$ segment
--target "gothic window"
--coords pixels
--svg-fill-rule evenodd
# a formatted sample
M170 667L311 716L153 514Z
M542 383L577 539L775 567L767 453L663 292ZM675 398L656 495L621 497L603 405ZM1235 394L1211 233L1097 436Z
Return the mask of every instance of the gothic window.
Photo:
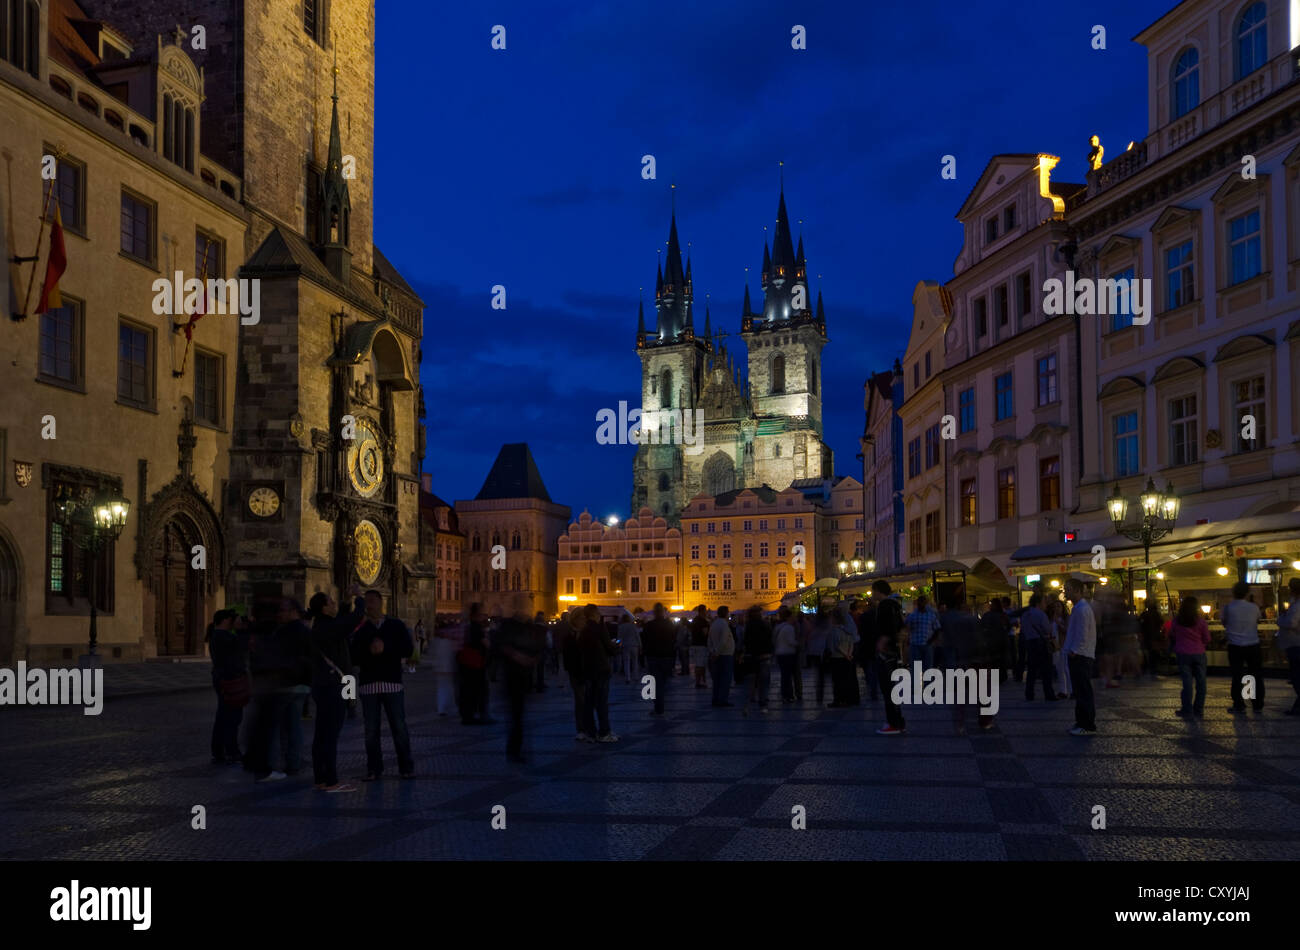
M481 540L479 535L476 531L472 538L472 551L476 552L481 550ZM478 590L477 581L476 579L474 590Z
M521 539L518 530L513 533L511 545L512 550L519 550L521 546Z
M773 360L771 366L771 386L770 390L771 394L780 394L785 392L785 356L779 353Z
M660 491L667 491L669 488L669 476L665 473L661 473L658 480L658 486Z
M517 570L513 573L512 585L511 589L514 591L518 591L522 589L520 572Z
M818 379L818 360L814 357L811 361L811 370L809 382L809 390L812 395L817 395Z
M661 392L660 394L661 406L665 408L671 408L673 404L672 379L672 375L670 369L663 369L661 376Z
M501 537L499 532L494 531L492 537L492 546L495 547L501 544Z
M731 460L723 452L718 452L705 465L702 478L705 495L715 496L735 489L735 470Z

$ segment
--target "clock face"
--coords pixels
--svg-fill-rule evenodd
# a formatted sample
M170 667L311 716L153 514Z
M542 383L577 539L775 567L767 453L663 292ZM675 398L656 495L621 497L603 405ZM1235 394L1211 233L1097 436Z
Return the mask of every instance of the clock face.
M354 531L356 570L361 583L367 585L372 584L377 580L382 566L383 544L381 536L376 526L368 520L360 521Z
M249 494L247 501L249 511L257 517L268 518L274 515L280 507L280 499L277 492L272 488L263 486L253 489Z
M382 483L384 473L383 458L378 436L368 423L362 422L357 424L354 439L349 447L347 460L349 476L356 491L366 498L374 495Z

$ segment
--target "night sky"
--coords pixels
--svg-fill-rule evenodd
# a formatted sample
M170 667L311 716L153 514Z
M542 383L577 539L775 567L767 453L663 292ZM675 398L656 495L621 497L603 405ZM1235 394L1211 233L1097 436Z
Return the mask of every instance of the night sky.
M434 491L448 501L475 497L502 442L528 441L553 500L600 517L628 515L634 447L596 444L596 412L640 401L640 366L635 347L638 289L644 287L651 331L657 251L667 242L673 181L680 239L691 244L698 333L708 292L713 328L738 333L746 266L755 307L759 307L762 248L776 217L780 160L794 236L804 235L812 293L823 290L830 342L823 359L825 429L840 474L861 475L856 457L865 377L888 367L907 344L915 283L950 278L962 236L955 214L994 153L1041 151L1062 156L1053 180L1083 182L1089 134L1099 134L1110 158L1146 135L1146 51L1130 39L1174 6L1174 0L1098 0L1086 4L1008 3L650 3L558 4L533 1L431 6L424 0L383 0L377 11L376 241L426 302L422 370ZM791 50L791 26L806 26L808 50ZM940 179L940 158L957 156L957 180ZM489 48L493 24L507 27L507 50ZM506 285L507 310L490 309L492 285ZM1107 27L1106 51L1089 46L1094 23ZM644 153L657 158L657 180L640 178Z

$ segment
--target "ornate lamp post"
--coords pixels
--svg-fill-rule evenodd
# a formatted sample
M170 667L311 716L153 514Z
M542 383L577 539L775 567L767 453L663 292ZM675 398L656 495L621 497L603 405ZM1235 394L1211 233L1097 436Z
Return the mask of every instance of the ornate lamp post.
M69 494L56 503L55 519L65 530L65 538L70 537L76 546L88 552L90 556L88 593L90 606L89 651L83 659L84 665L99 666L99 658L97 653L96 606L97 597L96 582L99 555L105 546L119 537L129 515L130 502L114 491L102 489L92 497L88 488L79 495Z
M1149 553L1151 545L1172 532L1180 510L1181 501L1175 493L1171 481L1163 493L1156 489L1153 479L1149 478L1146 488L1139 497L1141 512L1140 520L1126 521L1130 502L1121 495L1117 482L1112 495L1107 500L1107 507L1116 532L1143 545L1146 579L1149 583L1150 567Z
M844 560L840 560L837 566L841 577L847 575L849 568L849 563Z

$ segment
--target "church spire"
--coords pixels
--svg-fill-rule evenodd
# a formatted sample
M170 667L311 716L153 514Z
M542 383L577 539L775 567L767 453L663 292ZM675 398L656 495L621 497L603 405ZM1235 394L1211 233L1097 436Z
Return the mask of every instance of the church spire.
M750 292L747 282L744 291L744 298L742 314L742 318L751 315L751 309Z
M825 323L825 317L822 298L822 293L819 288L816 310L816 321L823 324Z
M765 240L761 278L761 284L765 287L769 279L772 267L772 261L766 241Z
M336 278L346 284L350 283L350 260L349 239L350 197L347 181L343 173L337 83L338 71L336 46L333 70L332 107L327 161L320 185L318 220L315 224L324 262Z
M772 270L771 279L788 282L792 281L795 258L782 186L779 201L778 212L773 241L771 263Z

